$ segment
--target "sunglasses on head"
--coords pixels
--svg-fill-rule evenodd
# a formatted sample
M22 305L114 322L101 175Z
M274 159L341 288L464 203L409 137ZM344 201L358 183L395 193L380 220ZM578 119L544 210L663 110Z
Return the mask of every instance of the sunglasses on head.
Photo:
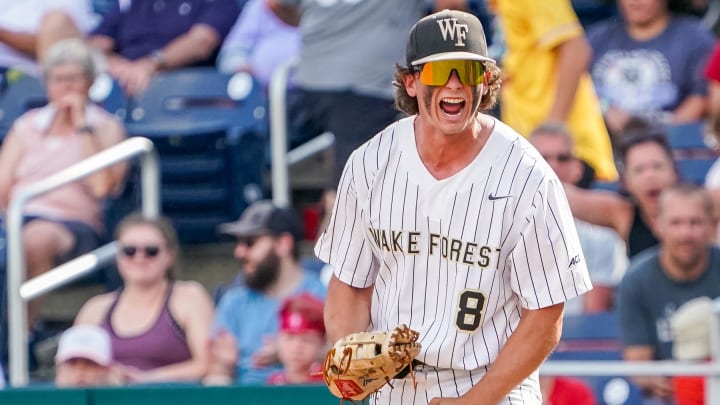
M453 70L456 72L459 79L464 85L471 86L476 86L485 82L485 66L481 61L469 60L446 60L438 61L428 62L415 69L420 72L420 82L429 86L444 86L448 81Z
M123 255L129 258L133 258L136 254L141 251L144 253L145 257L152 258L156 257L160 251L160 247L155 245L142 246L124 245L120 250Z

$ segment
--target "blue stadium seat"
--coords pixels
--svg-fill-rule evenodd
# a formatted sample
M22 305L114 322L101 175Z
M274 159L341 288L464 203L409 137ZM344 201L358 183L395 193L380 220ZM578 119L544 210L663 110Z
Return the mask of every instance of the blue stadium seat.
M690 182L699 185L704 185L706 176L709 170L716 160L715 158L706 158L704 159L700 158L694 159L679 159L675 161L682 180Z
M248 204L264 195L262 184L268 128L266 98L263 89L254 78L245 72L233 75L221 73L212 68L193 68L169 72L155 76L144 93L130 99L125 125L129 134L148 137L154 142L161 161L162 192L162 212L169 217L177 228L181 241L187 243L211 242L217 240L216 226L220 223L236 219Z
M693 122L684 124L670 125L666 127L669 145L674 150L708 150L709 146L706 141L704 135L704 122Z
M573 315L566 315L563 320L563 327L561 340L556 349L551 355L549 359L562 361L571 360L603 361L616 360L622 360L622 350L619 321L615 312L605 312L604 313ZM640 405L642 401L642 395L638 387L623 376L593 376L582 378L592 387L599 405Z
M575 315L568 315L564 317L563 322L562 338L556 349L551 355L551 360L622 360L620 337L620 331L617 316L613 311L604 313Z
M117 116L119 119L124 120L128 106L129 98L125 95L123 90L117 81L113 79L110 75L103 73L98 76L89 91L89 95L92 100L107 111Z
M21 115L30 109L40 107L48 103L44 87L39 79L31 76L24 76L16 81L12 82L2 94L0 101L0 140L2 140L9 131L16 119Z

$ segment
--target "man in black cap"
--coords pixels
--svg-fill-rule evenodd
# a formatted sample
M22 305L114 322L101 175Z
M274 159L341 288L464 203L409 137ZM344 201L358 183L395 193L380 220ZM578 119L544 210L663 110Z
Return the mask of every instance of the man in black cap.
M395 69L396 106L411 116L395 122L354 152L346 164L331 220L315 246L316 255L335 269L328 288L325 322L331 342L353 332L391 329L402 323L419 332L422 349L415 361L414 373L385 386L371 399L377 404L541 404L537 369L560 339L564 301L592 289L572 217L560 181L535 149L510 127L482 112L493 106L500 86L500 70L488 56L483 28L477 18L464 12L445 10L421 19L412 29L406 47L406 64Z
M215 332L211 347L211 370L206 380L208 384L231 383L261 384L266 382L268 376L280 369L274 339L278 330L278 313L281 304L286 298L307 292L320 297L325 297L325 288L317 276L305 271L299 264L300 255L298 245L304 239L302 223L294 211L276 206L270 201L259 201L248 207L238 221L220 225L220 232L236 238L234 255L242 264L242 283L233 287L223 294L216 311Z

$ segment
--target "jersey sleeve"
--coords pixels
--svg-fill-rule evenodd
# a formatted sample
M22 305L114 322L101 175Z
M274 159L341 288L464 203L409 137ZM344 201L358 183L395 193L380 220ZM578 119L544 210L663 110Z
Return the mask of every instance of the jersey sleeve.
M368 237L366 226L364 227L362 198L358 196L354 177L362 161L361 155L356 150L346 164L339 184L336 200L331 217L325 229L315 245L315 252L318 258L332 266L334 270L334 274L343 282L354 287L363 288L373 285L378 270Z
M525 7L523 11L530 18L527 18L531 26L533 37L537 39L537 45L546 48L553 48L562 43L576 37L583 36L584 32L580 24L569 0L545 0L541 1L533 0L528 0L524 2Z
M537 309L560 303L589 291L592 287L572 215L561 184L557 178L546 178L535 193L526 218L519 217L515 220L527 222L521 232L517 243L510 254L511 284L513 291L519 296L523 307L530 309Z

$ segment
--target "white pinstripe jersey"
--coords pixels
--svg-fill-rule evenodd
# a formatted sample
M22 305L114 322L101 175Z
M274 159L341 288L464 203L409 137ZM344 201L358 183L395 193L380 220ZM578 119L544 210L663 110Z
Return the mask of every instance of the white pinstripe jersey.
M414 116L392 124L355 151L345 166L331 220L315 246L319 258L334 266L335 275L342 281L356 287L374 286L370 330L387 330L403 322L419 332L422 351L418 359L434 367L471 370L489 365L518 325L521 308L537 309L565 301L592 289L572 217L561 183L546 163L524 138L499 121L482 150L470 165L447 179L437 180L427 171L417 152L413 128Z

